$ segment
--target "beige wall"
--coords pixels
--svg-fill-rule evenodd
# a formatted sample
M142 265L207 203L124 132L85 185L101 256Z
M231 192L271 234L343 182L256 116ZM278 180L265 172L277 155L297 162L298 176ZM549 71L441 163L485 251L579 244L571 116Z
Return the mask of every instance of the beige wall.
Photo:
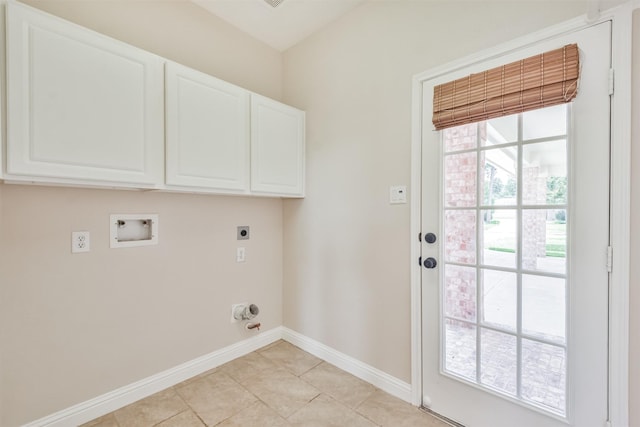
M260 42L187 0L143 0L21 0L21 2L38 8L106 35L133 45L274 99L280 99L282 88L282 54Z
M224 347L254 335L229 322L231 304L248 300L259 304L264 331L282 325L282 203L279 199L234 197L46 187L0 184L0 426L15 426L56 412ZM267 96L280 98L282 86L282 54L252 39L188 2L138 1L28 1L37 6L140 47L191 66ZM110 213L137 213L159 213L160 233L158 246L114 250L108 248L108 222ZM91 231L91 253L70 254L70 232L78 229ZM251 225L251 240L242 244L247 247L247 263L235 263L237 225Z
M640 366L638 362L640 358L640 262L640 209L640 121L637 116L640 112L640 9L634 11L633 18L633 57L632 80L632 131L631 184L632 188L631 201L631 247L630 296L629 300L630 310L630 367L630 426L640 426Z
M582 14L586 9L584 3L573 1L463 2L375 1L356 9L323 31L284 53L284 99L307 111L307 198L285 202L284 229L285 266L284 273L284 325L405 381L410 382L410 262L410 216L409 205L388 205L389 185L410 184L411 106L411 76L433 67Z

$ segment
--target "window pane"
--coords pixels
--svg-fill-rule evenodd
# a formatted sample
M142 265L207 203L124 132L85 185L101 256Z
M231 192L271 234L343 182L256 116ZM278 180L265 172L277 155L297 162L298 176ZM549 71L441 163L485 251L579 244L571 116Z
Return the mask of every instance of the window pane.
M564 343L565 337L566 299L565 279L530 275L522 275L522 327L524 333L537 337Z
M522 339L522 397L526 400L545 406L562 415L566 413L566 354L564 348Z
M458 211L445 211L445 237L444 241L445 249L445 260L449 262L455 262L469 264L475 264L476 260L476 211L468 210L460 210Z
M535 110L523 113L523 139L525 140L549 137L566 135L567 131L567 107L565 103L561 105Z
M515 396L517 389L517 341L515 336L510 335L486 329L481 329L481 365L480 370L482 383L488 386Z
M509 147L483 151L481 154L481 163L480 167L483 172L482 189L483 205L516 205L517 201L517 147Z
M463 322L446 319L445 326L445 354L445 370L456 374L475 382L476 380L476 327Z
M488 324L502 328L515 331L517 323L517 274L487 269L481 269L482 281L482 315L484 324Z
M523 145L523 204L527 205L534 204L567 204L567 164L566 139L546 142Z
M567 227L566 220L567 211L563 209L554 210L538 209L528 209L522 211L522 268L526 270L532 270L545 271L566 274Z
M489 120L486 123L485 135L482 135L481 141L483 146L503 144L517 141L518 137L518 115L511 115Z
M476 204L477 185L476 187L477 175L477 152L471 152L446 156L444 165L445 197L445 207L474 207Z
M478 125L474 123L475 124L468 124L442 130L443 145L446 152L458 151L463 150L477 148L477 141Z
M451 265L446 265L445 272L445 313L447 316L470 321L476 321L476 293L477 281L475 268L463 267Z
M481 211L482 219L481 237L482 245L482 263L486 265L516 268L517 230L517 219L516 210L500 210L487 210Z

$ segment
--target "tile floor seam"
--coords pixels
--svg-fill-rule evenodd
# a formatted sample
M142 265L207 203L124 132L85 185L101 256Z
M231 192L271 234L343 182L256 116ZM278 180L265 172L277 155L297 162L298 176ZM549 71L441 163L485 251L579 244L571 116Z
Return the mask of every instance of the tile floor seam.
M282 418L286 420L293 414L286 416L279 412L277 408L263 399L257 394L252 391L247 387L244 384L240 383L241 386L255 397L259 401L272 410ZM302 380L294 373L289 370L285 367L278 363L274 362L278 369L287 374L303 382L319 392L310 400L314 399L322 392L315 387ZM259 372L251 377L246 379L245 382L250 382L251 378L255 378L264 373L265 372ZM307 401L299 408L294 411L294 413L296 412L309 403L311 401Z
M328 367L329 371L333 370L338 371L345 377L355 381L357 383L365 384L371 388L370 392L359 402L353 404L353 406L347 403L342 397L338 396L335 390L325 390L321 389L322 392L333 398L337 401L343 404L350 409L354 410L370 397L373 394L380 389L350 373L346 372L334 365L326 361L322 361L317 365L299 377L300 379L319 389L321 388L315 384L310 380L302 377L304 376L308 377L315 369L321 369L324 366Z
M114 416L117 410L89 423L84 427L142 427L180 425L216 426L245 425L274 426L336 425L390 427L409 425L444 426L440 421L365 381L285 341L278 341L171 387L132 404L139 404L128 414L127 425L123 424ZM179 411L160 421L156 418L167 410L165 402L183 405L175 405ZM145 423L146 411L159 411L154 419L147 419L153 423ZM268 351L272 358L262 353Z
M165 419L154 424L153 423L153 427L155 427L178 416L186 412L191 411L191 408L188 407L188 408L184 410L172 415L166 419Z
M155 424L156 426L186 411L190 409L189 405L182 398L173 387L170 387L170 388L178 399L183 402L186 408L186 409L175 414Z
M312 402L319 399L323 396L325 397L334 404L337 405L347 412L355 415L360 417L370 423L376 427L381 427L381 425L361 414L355 411L349 407L338 400L325 393L321 393L313 399L308 404L301 408L289 417L287 420L295 416L295 414L303 411L307 405L312 404Z
M289 419L299 412L307 405L316 399L322 394L320 393L313 398L295 411L293 413L286 417L283 417L284 419L288 421Z
M182 400L187 405L188 409L189 410L195 414L198 419L202 422L204 426L207 426L207 423L205 422L204 421L195 410L180 394L176 388L176 386L174 386L170 388L173 388L175 392Z
M210 427L208 423L203 419L195 408L191 405L181 396L176 389L176 394L183 400L191 412L195 414L195 415L205 427ZM215 373L225 374L228 378L234 382L245 391L255 397L255 395L249 391L230 376L224 372L220 371L221 372L214 372L199 379L193 382L202 381L206 379L206 378ZM215 426L222 423L236 415L245 409L241 409L236 412L228 417L220 421L213 425ZM183 388L189 386L189 383L184 386L180 388Z
M228 373L225 372L223 368L222 370L221 368L221 372L224 372L231 378L245 388L244 383L249 381L254 378L262 374L267 370L265 369L261 370L246 378L241 381L240 380L236 380L233 376ZM274 362L271 362L277 365L278 367L286 370L285 368L281 366ZM267 360L270 360L264 356L260 356L263 357ZM287 372L289 372L288 369Z
M383 424L381 424L370 418L370 417L363 413L357 410L357 408L354 408L353 411L366 419L370 421L374 424L379 427L384 427ZM361 402L361 403L358 407L362 405L366 400L365 398L365 401Z
M227 376L241 388L252 396L257 400L260 401L260 400L257 395L249 390L242 384L238 381L237 381L230 375L225 373ZM220 424L232 418L247 409L248 408L242 408L244 409L240 409L232 415L231 415L225 419L214 425L216 425ZM249 406L249 407L253 405L253 404ZM205 425L207 425L206 422Z
M320 396L322 393L321 391L312 385L309 384L305 382L308 385L318 392L317 393L317 394L307 401L299 408L295 411L294 412L294 413L298 411ZM280 414L283 418L287 419L293 415L294 414L289 415L288 417L284 417L284 416ZM299 377L296 378L300 379ZM274 409L275 411L275 408L271 408Z
M189 410L193 413L195 417L197 417L200 422L201 422L203 426L207 426L207 424L197 412L190 406L189 405Z

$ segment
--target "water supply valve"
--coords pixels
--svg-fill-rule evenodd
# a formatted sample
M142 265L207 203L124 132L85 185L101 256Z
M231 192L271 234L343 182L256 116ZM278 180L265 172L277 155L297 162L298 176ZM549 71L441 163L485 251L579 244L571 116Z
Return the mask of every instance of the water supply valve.
M233 318L236 320L250 320L256 317L259 313L259 309L257 305L253 304L239 304L233 307Z

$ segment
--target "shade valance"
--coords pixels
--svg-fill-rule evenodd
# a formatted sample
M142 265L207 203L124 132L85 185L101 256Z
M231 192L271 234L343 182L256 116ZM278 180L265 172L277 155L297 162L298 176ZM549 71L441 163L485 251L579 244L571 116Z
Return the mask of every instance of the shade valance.
M433 124L437 130L464 124L471 123L559 104L569 102L577 95L578 82L580 70L578 45L572 44L564 47L452 81L434 87L433 106Z

